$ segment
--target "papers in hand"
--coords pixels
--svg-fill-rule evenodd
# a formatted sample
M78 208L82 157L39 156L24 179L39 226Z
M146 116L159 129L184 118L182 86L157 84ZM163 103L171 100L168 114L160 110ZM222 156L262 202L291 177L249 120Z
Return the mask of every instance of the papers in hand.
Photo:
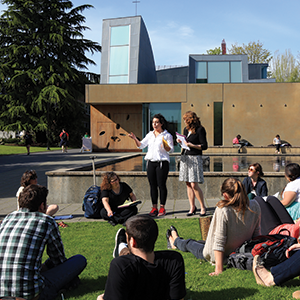
M183 149L190 150L190 148L184 143L187 142L186 138L185 136L180 134L176 132L176 136L179 141L180 139L180 143L179 144Z
M127 201L123 204L118 206L118 208L123 208L131 206L135 206L141 203L143 203L139 200L135 201L131 202L133 201Z

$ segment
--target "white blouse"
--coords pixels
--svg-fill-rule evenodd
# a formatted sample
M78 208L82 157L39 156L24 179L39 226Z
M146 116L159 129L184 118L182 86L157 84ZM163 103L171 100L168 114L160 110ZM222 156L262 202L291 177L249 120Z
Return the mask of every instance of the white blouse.
M170 162L169 153L173 152L174 151L174 147L172 135L166 130L164 130L164 131L155 137L154 131L150 131L144 138L141 142L139 149L144 149L142 148L148 147L148 151L145 157L145 160L149 160L153 162L158 161L163 161L168 160L166 161ZM164 138L170 148L171 148L169 152L166 151L163 145L163 138Z

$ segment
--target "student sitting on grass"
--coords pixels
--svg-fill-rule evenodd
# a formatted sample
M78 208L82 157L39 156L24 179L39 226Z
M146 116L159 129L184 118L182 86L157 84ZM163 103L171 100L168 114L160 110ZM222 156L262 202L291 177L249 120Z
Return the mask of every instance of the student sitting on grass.
M209 274L211 276L217 275L223 272L223 264L227 264L227 259L230 254L245 241L254 237L260 235L260 208L258 204L255 200L249 200L246 193L243 185L238 179L232 178L228 178L223 183L221 187L221 192L225 200L219 201L210 225L208 236L206 241L196 241L191 239L185 240L179 236L176 229L173 225L167 230L168 248L178 249L185 252L191 252L197 259L204 259L215 265L215 271Z
M151 217L143 215L134 216L127 220L126 225L126 231L122 228L117 232L115 249L113 254L114 258L111 263L104 294L98 296L97 300L107 299L120 300L126 299L135 300L150 300L183 299L186 294L184 261L180 253L173 251L154 251L155 243L158 236L158 228L156 223Z
M26 187L33 184L36 185L37 185L38 180L37 179L37 174L35 170L29 170L31 171L27 171L22 175L20 185L21 183L21 185L16 194L17 200L17 209L19 209L19 198L21 193L24 189ZM50 204L52 205L47 205L46 212L47 215L52 216L59 210L59 206L55 204Z

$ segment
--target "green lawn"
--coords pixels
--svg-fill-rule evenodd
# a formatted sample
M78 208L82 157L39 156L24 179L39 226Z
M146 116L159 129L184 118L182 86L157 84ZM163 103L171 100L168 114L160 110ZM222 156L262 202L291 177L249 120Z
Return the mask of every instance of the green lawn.
M8 155L19 154L23 154L27 153L27 150L25 146L16 146L4 145L0 145L0 155ZM30 152L35 153L33 152L38 152L49 151L45 148L47 147L31 147L30 150ZM59 150L62 148L56 147L50 147L51 150Z
M290 281L282 287L272 287L268 288L257 285L254 277L251 271L245 271L234 269L228 269L218 276L212 278L208 274L215 269L210 263L198 260L190 253L182 253L185 261L187 294L185 299L201 300L224 299L292 299L292 293L299 288L300 282L298 278ZM121 225L114 227L105 222L87 222L85 223L68 223L69 227L60 229L65 247L66 255L69 257L75 254L82 254L87 258L88 264L86 268L80 276L82 283L78 288L72 291L65 293L65 299L95 300L99 294L103 293L114 246L114 240L115 234ZM167 229L170 225L174 225L178 230L180 235L185 238L189 238L200 239L199 219L194 218L192 219L179 219L175 220L165 219L157 220L159 228L159 236L155 250L166 250L166 239L165 234Z

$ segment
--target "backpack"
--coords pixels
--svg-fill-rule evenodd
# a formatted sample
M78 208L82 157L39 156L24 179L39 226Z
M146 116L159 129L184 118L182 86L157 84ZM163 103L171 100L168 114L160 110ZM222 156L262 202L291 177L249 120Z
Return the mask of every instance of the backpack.
M253 259L255 255L260 255L261 260L265 268L269 269L274 266L286 260L287 258L285 254L286 250L293 244L297 243L297 239L293 237L287 235L277 234L272 235L264 235L258 236L250 240L246 241L229 256L227 265L229 268L232 267L244 270L252 270Z
M104 207L101 200L100 196L101 194L101 190L99 186L93 185L86 191L86 192L83 199L82 209L84 212L84 216L87 218L101 219L100 210Z
M64 140L67 140L67 136L66 132L63 132L62 137L61 136L62 140L66 141Z

